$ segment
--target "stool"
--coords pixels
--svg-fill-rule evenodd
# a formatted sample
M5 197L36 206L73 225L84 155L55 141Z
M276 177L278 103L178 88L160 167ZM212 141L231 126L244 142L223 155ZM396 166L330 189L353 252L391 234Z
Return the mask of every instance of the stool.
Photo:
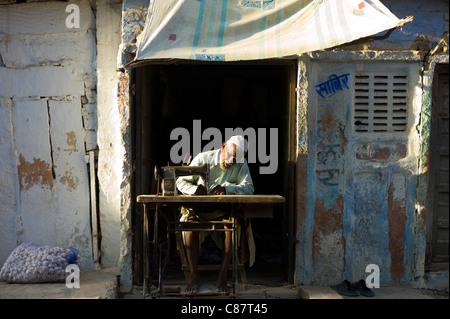
M230 225L230 224L234 225L233 217L230 221L225 222L221 221L205 221L199 222L195 221L185 222L172 222L168 224L173 226L168 228L169 232L174 230L177 244L177 249L179 253L182 265L182 270L184 273L186 281L190 282L190 268L187 257L184 242L182 236L182 231L208 231L212 232L217 231L229 231L233 232L238 230L232 227L228 229L220 227L225 224ZM237 269L241 278L242 283L246 283L247 279L245 269L242 263L238 262ZM200 265L199 263L198 268L199 271L220 270L221 266L220 264L216 265ZM229 270L233 270L233 262L231 262L229 266ZM233 245L233 249L237 249L237 245Z

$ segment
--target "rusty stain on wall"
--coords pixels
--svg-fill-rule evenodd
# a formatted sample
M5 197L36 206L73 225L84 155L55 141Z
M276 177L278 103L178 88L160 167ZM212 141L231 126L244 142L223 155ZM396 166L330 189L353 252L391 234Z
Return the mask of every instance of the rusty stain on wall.
M339 114L339 110L343 110L342 102L336 101L327 101L327 102L319 104L319 107L324 110L318 121L317 141L316 158L316 175L323 186L339 186L339 179L342 175L343 169L341 160L347 141L344 134L344 124L334 113Z
M345 125L335 117L335 112L343 111L343 102L335 101L329 101L325 104L321 103L320 107L326 107L320 121L320 124L323 129L320 136L324 141L329 141L334 139L338 137L342 139L342 144L340 144L343 154L343 150L347 144L347 141L344 134ZM319 145L323 145L323 141L319 139L318 142Z
M389 251L391 255L391 277L394 282L398 282L402 279L404 272L404 266L405 236L406 213L405 192L405 177L401 174L394 174L388 190L388 208L389 230Z
M342 232L343 227L342 224L343 202L343 197L340 193L334 201L334 206L330 208L326 207L325 199L317 199L315 205L314 220L313 243L313 259L316 259L320 256L326 254L329 256L333 255L335 249L328 251L323 249L322 244L323 239L337 232ZM339 241L334 243L335 247L345 247L344 237L343 239L342 235Z
M394 145L387 145L375 143L366 143L357 145L356 150L356 158L360 160L369 160L375 162L381 161L382 162L387 162L396 161L403 158L407 155L407 146L402 143L397 143Z
M69 151L70 153L78 151L77 150L76 146L77 140L74 131L70 131L72 132L67 133L67 139L66 141L69 147L68 149L64 149L64 151Z
M52 168L50 164L43 161L39 159L34 158L32 163L25 160L22 154L19 154L19 161L20 163L17 167L19 177L20 189L21 191L30 189L33 185L40 185L44 190L44 187L53 188L53 181Z
M77 188L78 187L78 183L79 181L77 176L73 176L72 174L72 170L68 171L65 171L65 175L64 175L60 178L60 182L66 186L68 191L71 191Z
M338 282L345 267L345 240L343 234L344 197L342 191L342 186L344 175L343 156L347 141L345 131L344 101L329 100L320 102L317 117L317 129L314 137L316 144L314 170L316 182L315 191L317 195L312 198L314 205L312 227L312 244L311 251L313 268L312 283L321 285L330 282Z
M117 92L117 96L119 108L125 108L129 106L128 89L129 91L129 77L128 73L123 73L123 74L119 76L119 80Z

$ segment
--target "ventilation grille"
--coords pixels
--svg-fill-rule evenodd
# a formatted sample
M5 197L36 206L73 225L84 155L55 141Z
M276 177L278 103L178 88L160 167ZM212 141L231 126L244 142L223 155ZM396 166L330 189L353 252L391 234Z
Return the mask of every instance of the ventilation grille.
M407 126L408 102L408 78L406 73L391 73L387 74L373 73L363 73L355 76L355 86L354 123L356 132L386 132L405 131Z

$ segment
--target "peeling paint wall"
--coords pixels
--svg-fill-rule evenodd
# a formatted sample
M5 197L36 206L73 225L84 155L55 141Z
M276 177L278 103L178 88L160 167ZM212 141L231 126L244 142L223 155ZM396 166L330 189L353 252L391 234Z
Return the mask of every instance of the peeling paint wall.
M0 167L0 265L4 262L12 250L22 241L31 241L44 245L57 245L77 248L80 256L79 262L81 269L88 270L93 268L90 217L90 204L88 171L85 156L87 151L96 148L95 133L96 126L95 101L96 80L95 59L95 16L88 0L73 1L80 7L80 29L68 29L65 22L67 15L65 2L39 2L4 4L0 5L0 77L2 81L0 88L0 152L2 156Z
M0 151L2 158L0 169L0 264L19 243L27 239L42 244L70 246L79 249L81 270L92 269L94 265L92 250L100 244L100 261L104 267L115 267L119 265L125 269L131 269L131 261L121 257L131 255L131 243L121 248L121 229L122 225L121 208L124 198L130 198L129 185L125 185L130 173L123 179L123 170L129 171L131 165L123 164L128 151L121 136L129 133L129 124L124 124L120 115L118 87L120 72L117 72L119 49L122 37L122 18L123 0L76 0L69 3L58 1L17 3L9 0L0 0L0 77L5 80L0 87ZM100 233L98 243L91 235L91 203L90 189L89 168L89 151L94 151L97 187L98 212ZM67 28L66 19L72 12L65 9L70 4L75 4L79 7L80 28ZM128 271L121 280L130 283L132 274ZM128 81L122 95L127 99ZM125 227L130 237L131 227ZM126 101L121 107L126 110Z
M434 88L433 78L435 74L435 68L437 64L449 65L449 55L440 53L434 56L429 56L424 64L423 81L423 95L421 109L421 120L419 128L421 132L420 144L419 163L418 171L419 171L417 192L416 205L417 214L416 215L416 225L415 244L416 242L414 275L417 280L417 286L422 287L426 287L424 276L425 271L426 245L430 243L427 241L431 236L427 234L428 224L431 218L432 212L432 195L433 191L430 187L431 171L432 171L430 158L432 149L431 141L432 123L432 92Z
M424 287L427 215L429 207L428 184L428 167L432 80L434 64L448 62L448 1L407 1L399 0L386 3L389 9L400 18L413 14L414 22L396 30L386 39L346 45L331 52L316 52L302 55L299 59L299 72L297 98L298 147L296 216L297 220L295 278L295 284L332 285L346 279L353 281L366 278L369 274L365 272L367 264L377 264L380 269L380 284L387 285L402 282L412 283L420 287ZM355 106L358 93L353 86L356 75L366 72L388 73L396 70L406 72L409 84L408 93L409 104L406 130L402 132L362 133L356 132ZM321 89L320 84L328 81L331 76L349 74L348 88L344 86L334 94L320 96L317 91ZM437 54L432 57L428 53L435 48Z
M309 55L307 79L309 84L307 104L309 134L308 138L307 191L306 216L300 216L299 239L304 242L304 252L297 255L296 281L303 284L326 285L339 283L344 279L355 281L367 278L366 265L375 264L380 268L381 284L387 285L400 282L412 282L414 278L416 239L416 190L418 177L420 133L418 129L422 100L421 56L408 53L397 53L387 61L380 55L379 61L375 61L362 52L354 55L343 54L344 59L337 54L321 53ZM355 108L355 75L376 72L383 74L401 71L408 76L408 105L406 130L397 132L357 132L354 118ZM340 76L348 73L347 87L343 85L341 90L330 96L320 97L318 84L328 81L330 75Z
M120 244L119 265L121 269L121 280L122 284L130 285L132 283L133 273L132 267L133 263L132 244L133 244L132 205L136 200L133 196L134 185L132 185L133 163L131 120L133 116L133 109L130 96L134 89L129 87L130 81L130 73L122 67L132 60L136 51L136 39L143 29L147 15L149 0L123 0L122 15L121 42L119 48L117 64L122 71L117 75L118 79L117 90L116 88L120 118L120 127L121 145L123 154L122 178L120 186Z
M121 123L118 106L117 91L118 78L116 69L121 35L121 21L122 1L101 0L96 2L97 13L96 17L97 37L97 62L98 82L97 97L98 119L98 164L99 198L99 211L101 234L101 262L106 267L118 267L120 247L120 188L122 176L123 154L120 131Z

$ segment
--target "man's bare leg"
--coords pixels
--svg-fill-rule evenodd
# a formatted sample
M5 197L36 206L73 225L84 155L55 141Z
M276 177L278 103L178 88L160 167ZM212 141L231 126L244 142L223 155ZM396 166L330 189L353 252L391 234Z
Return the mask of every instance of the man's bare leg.
M229 266L231 261L232 253L232 233L229 231L224 231L224 240L222 250L222 263L218 278L216 284L216 291L226 293L228 293L227 280L227 274ZM228 229L228 226L224 225L224 228Z
M198 293L199 283L198 267L199 245L199 231L186 231L185 238L185 244L189 266L190 266L190 283L186 286L185 292L190 294L194 294Z

